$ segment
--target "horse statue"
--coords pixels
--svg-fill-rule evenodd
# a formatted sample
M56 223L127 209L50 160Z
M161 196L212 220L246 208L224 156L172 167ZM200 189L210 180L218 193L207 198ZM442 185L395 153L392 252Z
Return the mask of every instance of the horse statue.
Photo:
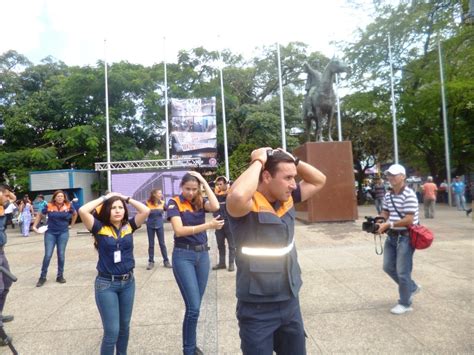
M303 108L303 118L306 124L307 141L311 141L311 130L312 122L314 119L316 127L315 141L323 141L323 123L327 120L328 140L332 141L331 133L336 99L333 87L334 77L337 73L347 72L348 66L343 62L333 58L326 66L322 74L318 71L312 68L308 63L304 63L305 70L308 74L307 80L305 88L307 92L305 98Z

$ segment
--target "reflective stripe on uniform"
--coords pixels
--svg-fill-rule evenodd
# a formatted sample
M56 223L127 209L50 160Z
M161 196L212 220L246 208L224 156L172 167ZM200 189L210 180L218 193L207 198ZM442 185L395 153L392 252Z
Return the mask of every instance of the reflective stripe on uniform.
M294 238L291 243L285 247L279 248L270 248L248 247L242 247L242 253L246 255L255 256L282 256L288 254L293 248L295 243L294 242Z

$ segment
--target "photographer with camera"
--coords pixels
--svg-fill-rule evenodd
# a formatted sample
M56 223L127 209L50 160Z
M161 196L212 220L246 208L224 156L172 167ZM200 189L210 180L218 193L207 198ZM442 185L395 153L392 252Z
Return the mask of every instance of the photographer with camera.
M420 291L421 287L414 282L411 277L413 265L413 256L415 249L411 246L408 227L413 224L418 224L418 202L415 192L406 186L405 182L406 176L405 168L401 165L397 164L393 164L384 172L387 178L392 187L392 192L386 193L383 203L383 210L381 214L385 222L379 222L375 232L379 234L386 232L387 236L384 247L385 247L383 266L383 270L398 284L399 292L399 297L398 304L391 309L391 313L399 315L413 310L411 306L414 295Z

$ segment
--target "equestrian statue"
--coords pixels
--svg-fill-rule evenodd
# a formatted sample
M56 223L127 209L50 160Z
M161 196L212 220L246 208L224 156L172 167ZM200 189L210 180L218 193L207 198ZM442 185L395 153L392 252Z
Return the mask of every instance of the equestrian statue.
M332 141L331 133L336 99L333 87L334 77L337 73L347 72L348 66L343 62L333 58L326 66L323 73L311 67L308 63L304 63L304 68L308 75L305 88L306 92L303 108L303 118L306 124L307 142L311 141L311 132L312 122L314 119L316 128L315 135L315 141L323 141L323 125L327 121L328 140Z

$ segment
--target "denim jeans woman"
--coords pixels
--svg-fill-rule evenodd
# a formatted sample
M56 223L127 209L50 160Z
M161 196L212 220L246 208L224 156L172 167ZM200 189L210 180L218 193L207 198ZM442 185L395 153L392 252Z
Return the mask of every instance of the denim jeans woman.
M95 300L103 323L104 333L100 353L113 355L115 350L117 354L126 354L128 345L129 335L129 326L132 314L135 290L135 280L132 274L128 280L113 280L98 276L95 281Z
M58 262L57 279L63 277L64 272L65 256L65 252L69 237L69 231L67 230L61 233L57 233L46 231L44 238L45 253L42 265L40 278L45 279L47 275L48 269L55 247L57 248L57 256Z
M47 229L44 237L45 253L43 260L40 277L36 285L38 287L45 285L48 268L56 245L57 250L58 262L58 268L56 281L62 284L67 282L64 277L65 251L69 237L69 229L74 225L77 218L77 214L72 204L68 201L65 193L61 189L54 192L50 202L37 215L33 224L33 230L39 234L38 226L43 216L48 216Z
M186 309L182 328L183 348L184 354L193 354L196 347L196 332L201 303L207 284L210 267L210 261L208 251L198 251L175 248L173 251L173 272L185 303Z
M219 202L204 178L198 172L189 172L183 176L181 183L181 194L170 199L167 205L167 215L172 225L174 232L173 272L185 304L186 309L182 327L183 351L185 355L203 354L196 344L196 332L202 298L206 288L210 266L208 251L206 230L223 228L224 221L220 220L218 216L206 223L205 216L205 211L216 212L219 208ZM201 184L204 188L209 200L204 199L201 194Z
M115 350L117 354L126 354L128 345L130 323L133 307L135 291L135 281L133 271L135 264L133 252L133 233L146 219L150 210L140 202L119 193L110 193L105 196L89 202L78 210L85 227L94 235L94 245L98 253L98 260L97 267L98 275L95 281L95 299L101 318L104 331L101 346L101 355L113 355ZM128 219L127 203L134 207L137 212L135 217ZM100 205L101 207L97 215L92 215Z

